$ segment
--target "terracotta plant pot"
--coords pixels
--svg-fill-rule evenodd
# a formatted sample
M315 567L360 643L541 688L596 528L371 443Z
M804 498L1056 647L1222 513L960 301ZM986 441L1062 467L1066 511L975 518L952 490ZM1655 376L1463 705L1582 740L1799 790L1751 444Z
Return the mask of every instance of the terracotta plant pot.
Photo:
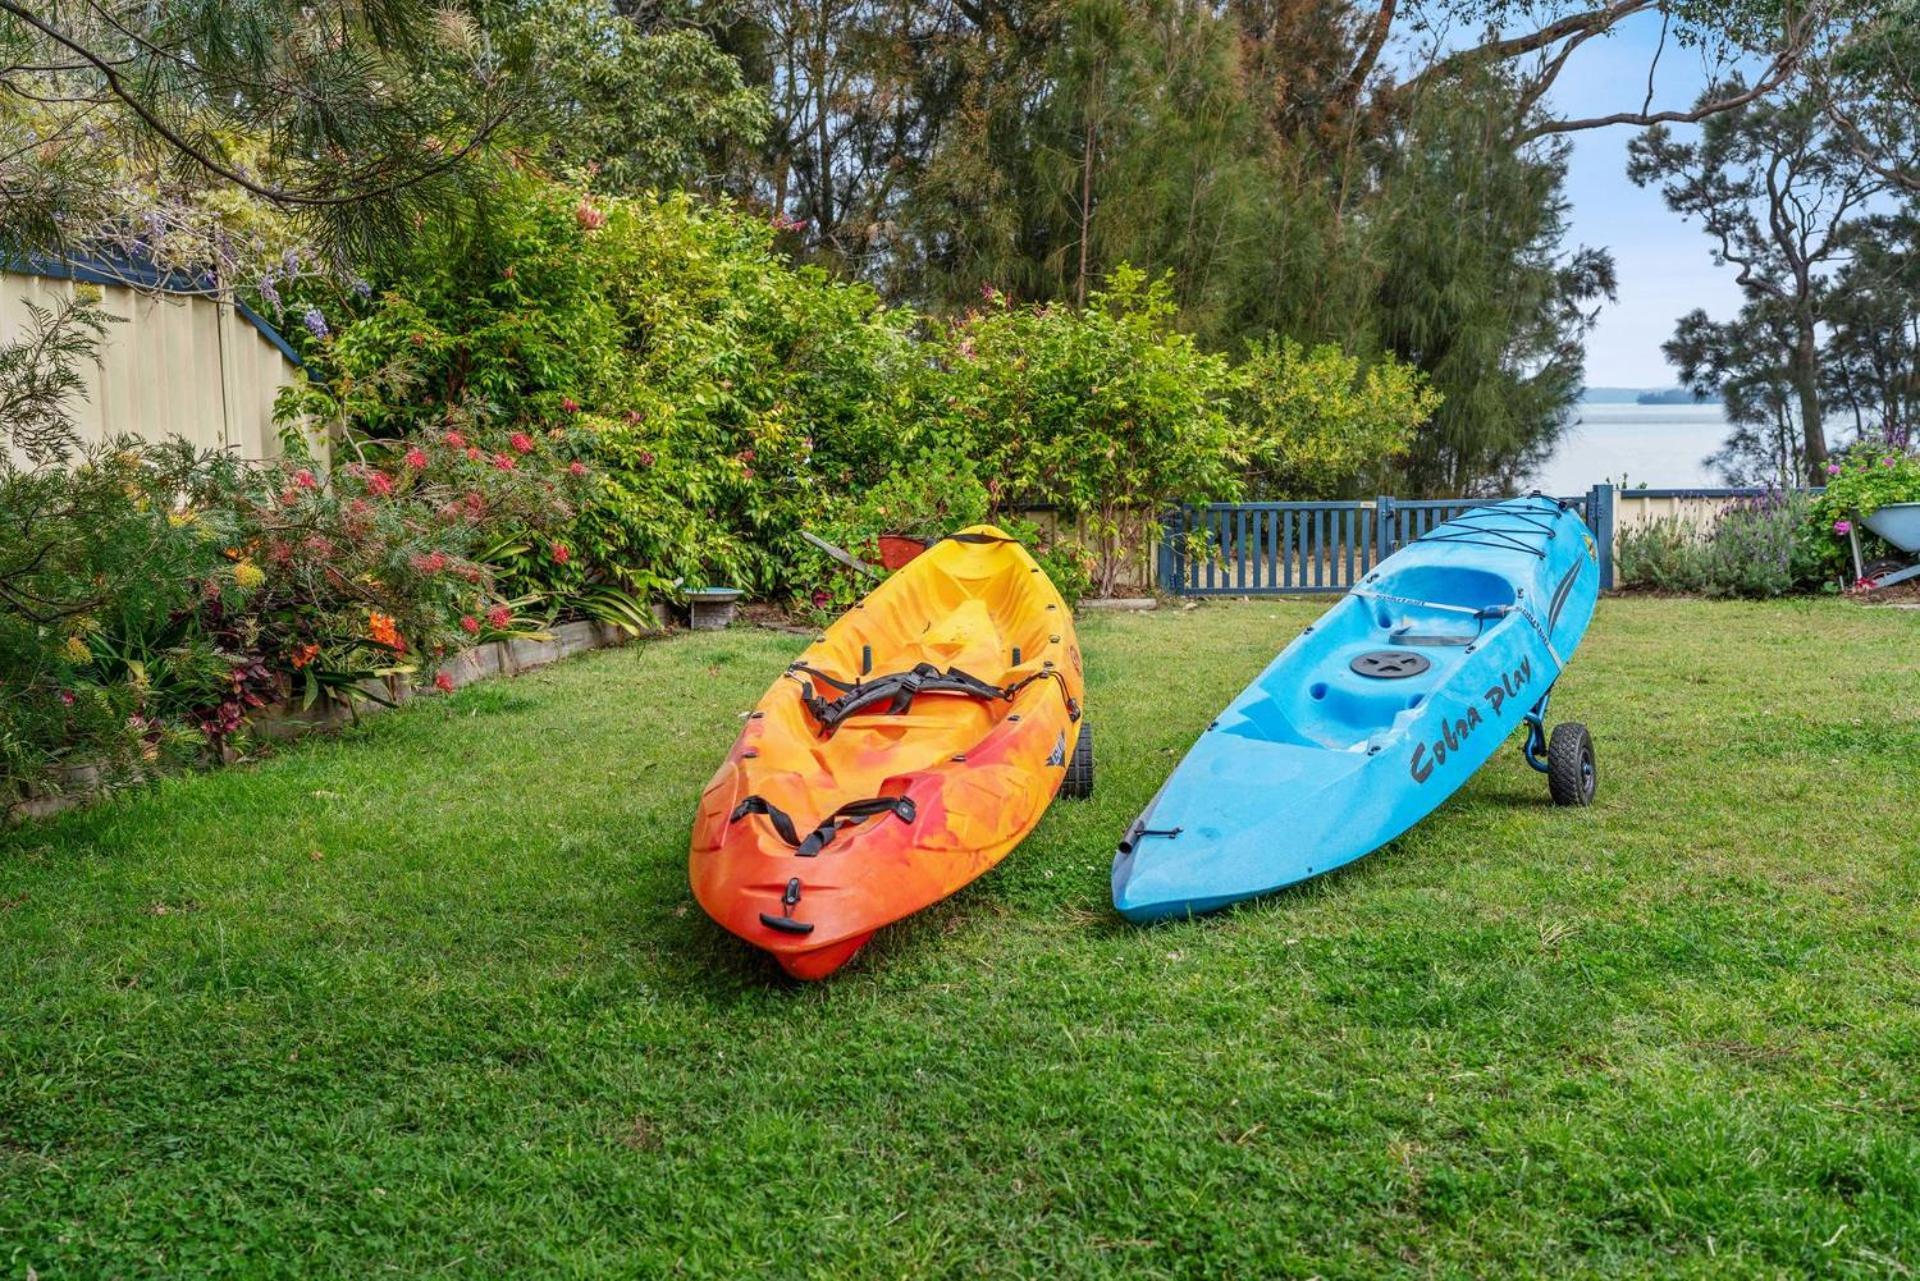
M878 538L880 560L883 567L891 572L901 569L927 549L928 540L908 535L883 533Z

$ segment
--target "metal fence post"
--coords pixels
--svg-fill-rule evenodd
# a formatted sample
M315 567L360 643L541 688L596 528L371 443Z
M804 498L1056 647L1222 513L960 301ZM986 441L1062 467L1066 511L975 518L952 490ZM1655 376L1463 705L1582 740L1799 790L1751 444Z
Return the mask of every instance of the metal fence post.
M1391 496L1376 496L1376 504L1378 535L1377 545L1381 560L1397 550L1396 523L1394 500Z
M1615 486L1610 483L1599 483L1592 487L1588 500L1588 508L1591 515L1592 530L1597 548L1601 590L1612 590L1614 586Z

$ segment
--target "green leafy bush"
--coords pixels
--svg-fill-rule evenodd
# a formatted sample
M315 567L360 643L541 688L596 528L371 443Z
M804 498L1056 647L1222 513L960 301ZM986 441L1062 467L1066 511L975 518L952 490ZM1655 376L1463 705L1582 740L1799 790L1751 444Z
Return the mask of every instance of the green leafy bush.
M885 311L869 288L835 282L815 268L795 268L777 252L769 224L685 197L598 198L576 186L512 174L473 221L423 229L416 252L363 300L345 292L328 298L338 318L331 337L308 342L315 378L284 407L378 437L447 429L569 431L569 446L595 475L571 540L582 556L571 573L525 567L525 589L580 595L602 583L646 599L672 593L677 583L725 584L772 596L794 587L801 525L819 518L834 495L855 493L889 474L904 456L901 423L917 359L902 316Z
M1239 383L1233 411L1245 438L1247 492L1264 500L1325 499L1349 496L1390 482L1394 461L1407 455L1417 430L1437 409L1441 398L1418 369L1387 356L1362 372L1359 359L1328 343L1306 349L1296 341L1268 339L1253 343L1237 372Z
M1127 549L1150 539L1163 509L1173 502L1229 498L1238 493L1240 463L1227 413L1236 383L1226 358L1202 351L1174 326L1177 311L1166 279L1150 282L1137 270L1122 267L1082 312L1060 307L1017 307L999 295L946 329L939 368L921 381L923 429L942 446L967 453L986 482L997 508L1042 503L1085 522L1096 553L1095 585L1110 593L1126 563Z
M592 441L606 484L587 516L586 544L630 582L671 580L735 586L773 596L797 586L792 570L806 548L797 531L824 518L837 496L856 495L895 471L908 455L901 415L915 357L902 317L882 309L870 288L833 281L818 269L792 267L776 252L770 225L681 197L611 201L592 250L622 337L624 356L618 397L604 404Z
M1841 538L1845 538L1853 520L1869 516L1892 503L1920 503L1920 454L1890 447L1861 444L1848 448L1844 458L1828 465L1826 487L1814 509L1814 516Z

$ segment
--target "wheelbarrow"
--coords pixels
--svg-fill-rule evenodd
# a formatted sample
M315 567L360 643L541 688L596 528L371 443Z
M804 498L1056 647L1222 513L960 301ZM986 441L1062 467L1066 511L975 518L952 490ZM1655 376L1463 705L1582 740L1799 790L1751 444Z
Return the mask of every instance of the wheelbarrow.
M1898 560L1883 559L1862 565L1858 535L1850 530L1849 534L1857 577L1867 591L1874 591L1920 577L1920 502L1883 505L1860 522L1899 551L1914 559L1913 563L1903 567Z

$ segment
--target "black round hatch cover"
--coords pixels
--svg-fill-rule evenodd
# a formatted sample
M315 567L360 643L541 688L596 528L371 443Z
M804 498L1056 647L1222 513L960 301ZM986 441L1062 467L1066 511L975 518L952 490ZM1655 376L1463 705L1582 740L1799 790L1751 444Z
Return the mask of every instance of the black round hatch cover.
M1403 650L1380 650L1364 653L1354 658L1350 664L1351 670L1360 675L1373 678L1392 679L1411 677L1427 671L1431 661L1423 655Z

